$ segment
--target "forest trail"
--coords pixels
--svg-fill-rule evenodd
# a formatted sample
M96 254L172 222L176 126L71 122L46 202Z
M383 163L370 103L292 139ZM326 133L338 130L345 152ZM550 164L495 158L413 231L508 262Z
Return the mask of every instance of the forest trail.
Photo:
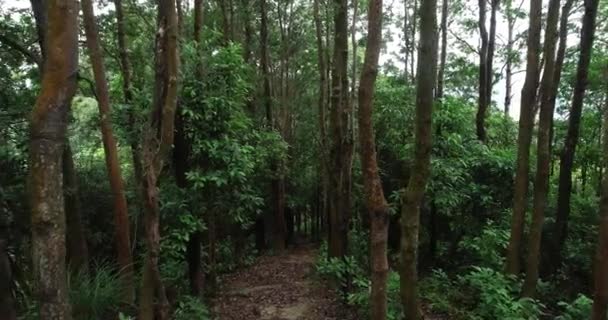
M288 249L285 253L274 255L266 255L259 257L253 265L222 277L222 288L215 301L214 313L217 319L226 320L330 320L334 319L347 320L356 319L353 311L348 309L339 299L337 293L320 283L314 276L314 263L316 255L315 249L309 246Z

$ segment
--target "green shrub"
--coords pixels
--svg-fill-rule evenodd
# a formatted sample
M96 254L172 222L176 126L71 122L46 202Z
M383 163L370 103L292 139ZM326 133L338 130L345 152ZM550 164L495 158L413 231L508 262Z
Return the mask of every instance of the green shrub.
M194 319L201 320L206 320L211 319L211 315L208 309L198 298L187 295L183 295L178 302L172 319L177 320L190 320Z
M570 303L564 302L559 302L558 305L563 308L564 312L563 314L555 318L555 320L568 320L589 319L591 315L591 311L593 300L588 297L584 295L580 294L574 301Z
M525 298L517 298L519 287L518 283L513 279L506 276L502 273L489 268L473 267L472 271L465 275L458 277L458 282L463 289L462 293L468 295L463 298L471 307L471 315L468 319L483 319L522 320L528 320L539 319L541 311L542 305L533 299Z
M69 277L69 296L75 320L92 320L101 319L117 310L123 295L123 290L120 279L120 275L116 273L110 264L104 263L98 265L94 268L95 272L90 274L85 272L79 272Z

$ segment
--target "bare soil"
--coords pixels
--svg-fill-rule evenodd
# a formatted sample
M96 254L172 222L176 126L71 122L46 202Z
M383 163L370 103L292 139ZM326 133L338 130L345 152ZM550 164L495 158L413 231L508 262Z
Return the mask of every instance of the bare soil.
M218 296L215 300L213 309L217 319L226 320L251 320L255 319L266 320L357 320L355 313L342 302L336 292L324 285L314 277L314 263L316 252L312 247L300 247L275 255L266 255L258 258L254 265L222 277L222 288Z

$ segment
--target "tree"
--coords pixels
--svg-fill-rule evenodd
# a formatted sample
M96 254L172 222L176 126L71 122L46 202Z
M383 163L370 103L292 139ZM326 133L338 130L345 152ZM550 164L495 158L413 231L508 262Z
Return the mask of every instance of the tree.
M358 95L359 103L359 134L361 159L366 203L370 218L371 226L370 238L371 272L372 283L370 300L371 308L371 319L386 319L387 305L387 290L386 285L388 273L387 246L389 207L384 195L377 162L375 138L372 120L374 89L375 80L377 75L382 33L382 0L375 0L369 2L368 17L368 32L364 63L362 69Z
M537 165L534 189L534 196L532 216L528 240L528 249L525 281L522 288L522 295L526 297L532 297L535 293L539 272L540 251L542 230L544 219L544 212L546 208L549 188L549 181L551 154L551 129L553 122L554 107L551 103L553 92L557 90L558 83L554 79L555 61L555 52L557 37L557 26L559 15L559 0L551 0L549 4L548 14L546 24L544 47L544 66L543 77L540 86L540 110L537 145Z
M261 65L263 80L263 91L267 125L274 129L276 125L273 118L272 101L272 97L270 85L270 81L268 43L268 21L266 4L266 0L260 0L260 7L261 18L260 31ZM286 228L284 212L284 180L277 176L272 178L271 182L272 196L272 203L273 219L272 223L273 229L273 236L272 240L274 249L280 251L285 249L286 239ZM274 175L279 175L279 163L273 163L271 169Z
M449 5L448 0L442 0L442 6L441 31L441 51L440 56L439 69L437 78L437 82L436 97L438 101L442 101L444 94L444 81L446 64L447 54L447 29L448 23L447 23L449 11Z
M77 2L69 0L62 1L58 0L48 3L47 10L48 26L45 38L48 44L45 48L47 52L41 90L31 115L30 126L30 170L29 174L32 227L32 236L33 266L37 300L40 304L40 319L72 319L67 293L67 279L65 261L65 217L62 175L62 156L66 139L67 119L71 101L76 89L76 80L78 64L78 31Z
M85 272L88 270L89 256L87 242L81 216L81 204L78 185L77 176L74 163L72 151L70 145L69 140L66 140L62 161L64 192L66 219L66 244L67 260L69 268L72 272Z
M117 255L124 287L124 301L131 304L134 300L134 287L133 260L131 252L130 227L127 204L118 155L117 145L110 120L111 116L109 93L106 77L106 73L98 37L92 0L81 0L86 39L95 81L95 87L100 115L100 123L106 163L110 185L114 199L114 219L116 235L116 245Z
M437 35L436 0L422 0L420 8L420 39L418 53L416 100L415 133L414 159L411 166L409 180L402 196L401 219L401 276L400 280L401 298L406 320L416 320L421 319L421 313L419 309L417 261L418 253L418 239L420 220L420 209L430 173L430 163L432 139L433 90L436 83L437 71Z
M593 284L594 288L594 297L591 320L601 320L606 319L608 308L608 274L606 271L608 267L608 175L604 175L601 188L599 207L600 218L599 223L599 234L594 264L594 280ZM583 33L586 27L591 28L585 35L588 37L581 37L581 41L586 38L590 43L593 38L593 28L598 6L598 0L589 0L585 2L585 14L583 20ZM608 84L606 87L606 101L603 112L603 129L602 158L604 170L608 169ZM582 75L586 75L586 71L578 69L577 78ZM579 67L584 58L582 49L579 61ZM608 76L608 65L606 65L605 73L605 77Z
M347 0L334 0L334 44L333 59L331 71L331 97L330 120L330 135L331 139L330 152L330 196L329 221L330 227L328 244L330 257L342 257L346 254L348 246L347 239L351 210L351 184L353 144L350 125L352 113L352 105L349 98L349 90L347 69L348 59L348 11Z
M142 148L142 156L144 172L143 184L146 196L144 200L145 207L144 216L147 254L145 259L139 311L139 319L146 320L154 319L154 297L158 302L158 314L156 318L163 320L168 319L169 306L159 267L160 241L159 219L160 211L159 203L158 178L166 161L168 161L174 138L174 124L177 101L177 86L179 65L176 4L174 0L161 0L158 5L158 13L156 45L155 50L155 83L153 104L148 127L144 134Z
M491 0L491 7L490 30L489 35L486 26L486 0L479 0L479 26L481 42L481 47L479 51L480 58L479 69L479 85L478 90L479 94L478 101L478 110L476 118L476 122L477 136L480 141L486 142L486 135L485 120L488 108L491 103L493 82L493 58L495 49L496 27L496 15L500 2L499 0Z
M563 149L560 158L559 180L557 196L557 209L555 219L555 230L552 241L553 245L550 251L553 257L549 263L555 268L561 264L562 258L562 252L568 232L568 221L570 213L570 202L572 190L572 175L576 146L578 142L582 112L583 102L588 81L588 72L594 40L595 25L595 21L597 13L597 1L585 1L585 15L583 19L583 24L581 32L580 53L578 62L576 80L568 121L568 127ZM564 6L562 15L568 13L572 4L572 0L569 0ZM560 37L567 32L561 29ZM562 53L560 45L560 50L558 50L558 56Z
M539 75L539 59L542 5L542 1L538 0L530 0L528 36L527 41L527 61L525 81L522 90L520 106L521 105L517 143L517 152L516 171L513 190L514 197L513 204L513 211L509 243L507 248L506 263L506 272L510 274L518 274L520 270L520 254L527 200L529 176L529 166L530 148L534 118L534 106L536 102L536 91Z

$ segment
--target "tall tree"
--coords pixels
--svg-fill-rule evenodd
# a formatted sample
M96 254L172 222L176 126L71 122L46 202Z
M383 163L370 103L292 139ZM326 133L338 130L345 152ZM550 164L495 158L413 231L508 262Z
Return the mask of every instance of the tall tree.
M536 103L536 94L539 75L539 60L542 5L542 0L530 0L528 36L527 41L527 63L525 80L521 95L519 126L517 142L517 152L516 171L514 185L513 216L512 216L510 237L507 249L506 262L506 272L510 274L518 274L520 270L520 254L524 223L527 204L527 198L529 178L529 167L530 147L534 122L534 107Z
M551 154L551 127L553 123L553 117L554 109L551 103L551 98L558 85L554 78L555 62L555 52L557 37L557 26L559 15L559 0L550 0L546 23L543 60L544 58L544 70L539 92L540 96L540 111L537 144L537 165L534 188L534 197L532 215L532 220L529 231L525 281L522 290L522 296L531 297L535 294L539 273L540 250L542 229L544 221L544 212L546 208L549 188L549 181Z
M263 80L263 92L267 123L271 127L275 127L275 120L273 119L272 100L272 96L270 84L270 78L268 44L268 28L267 5L266 0L260 0L260 7L261 20L260 29L260 55L261 65ZM272 220L273 232L272 242L275 250L284 250L286 242L286 226L284 214L284 181L279 177L273 177L271 182L273 221ZM275 160L271 166L272 173L278 175L279 165Z
M159 221L160 211L159 202L158 179L164 165L168 161L172 145L174 141L174 124L177 101L178 72L179 64L176 4L174 0L160 0L158 6L158 16L155 53L155 84L152 108L148 128L144 133L142 149L142 156L144 172L145 207L144 218L147 251L144 267L139 313L138 319L145 320L154 319L154 299L156 297L158 313L156 319L164 320L168 319L169 306L159 268L160 238Z
M387 246L389 207L385 197L379 172L377 161L375 137L372 119L373 107L374 86L378 70L378 63L381 45L382 33L382 0L374 0L369 2L368 15L368 24L367 45L362 69L358 95L359 103L359 131L360 149L366 206L370 215L371 229L370 235L371 275L372 282L370 299L371 309L371 319L383 320L387 317L387 290L386 286L388 271Z
M78 185L77 176L74 163L72 151L68 140L65 145L62 162L63 177L66 220L66 242L67 262L70 270L74 272L82 272L88 269L89 256L87 243L81 215L81 204Z
M444 80L446 63L447 55L447 30L449 9L449 5L448 0L442 0L442 15L440 29L441 27L441 49L439 67L437 79L436 97L439 102L443 99L444 91Z
M585 1L585 13L581 33L580 52L577 69L576 81L573 93L572 103L570 108L567 133L564 142L564 146L560 158L559 180L557 196L557 210L556 212L554 233L552 241L553 245L550 252L554 254L550 262L554 269L561 264L563 247L568 233L568 221L570 213L570 202L572 190L572 173L576 148L578 142L582 112L583 102L587 85L588 72L593 46L597 9L593 7L598 5L596 0ZM564 6L562 15L569 11L573 0L569 0ZM562 54L561 41L558 56ZM568 20L562 16L562 21ZM562 36L562 29L560 32L560 39ZM567 33L563 40L565 41L567 37Z
M601 187L601 192L599 206L599 213L600 213L598 242L595 256L594 267L594 280L593 285L594 297L591 320L602 320L606 319L608 311L608 212L608 175L604 175ZM603 114L603 122L602 165L604 170L608 170L608 81L605 85L605 100ZM599 0L585 0L585 14L583 20L583 31L586 25L590 26L594 24L596 14ZM605 79L608 79L608 64L606 64L604 72L605 74ZM581 41L586 38L581 37ZM581 58L583 54L581 50ZM579 62L584 59L580 59Z
M330 152L331 163L330 180L330 215L329 252L330 257L343 257L347 251L347 237L351 212L351 172L353 145L350 122L352 114L352 105L349 98L349 90L347 69L348 59L348 0L334 0L334 42L333 61L331 71L331 99L330 122L331 141Z
M422 0L420 8L420 30L417 71L415 138L414 157L407 186L402 196L401 237L401 275L400 282L401 298L406 320L417 320L422 318L419 308L417 262L418 258L418 239L420 220L420 209L430 173L430 164L432 140L432 118L434 98L433 92L435 87L437 74L437 23L436 10L437 4L436 0Z
M319 161L319 175L320 183L319 210L322 222L328 211L328 189L329 185L328 176L329 175L328 168L329 164L327 150L328 143L327 134L327 125L328 93L328 81L327 74L328 64L326 52L329 49L324 46L323 20L320 15L320 0L314 0L313 9L313 15L315 24L316 38L317 54L319 77L318 116L319 136L320 134L319 145L319 150L320 154Z
M490 29L489 35L486 26L486 0L479 0L479 26L481 42L481 47L479 51L480 61L479 65L478 106L478 111L476 117L476 124L477 136L480 141L485 142L487 137L485 122L487 111L491 103L493 83L493 60L495 48L496 30L496 15L500 2L499 0L491 0L491 6Z
M514 31L516 19L516 15L513 11L513 0L506 0L505 6L507 25L507 40L506 47L505 70L505 89L504 112L505 117L509 115L510 108L511 104L512 94L513 57L514 51L513 52L514 38Z
M117 143L112 130L109 94L105 70L94 12L92 0L81 0L86 39L89 54L95 81L95 88L100 115L100 124L106 164L110 185L114 200L113 204L117 255L124 289L124 301L131 304L134 300L134 292L133 259L131 254L130 227L128 215L128 209L118 155Z
M47 11L48 26L46 30L46 57L41 90L30 118L30 170L29 174L32 233L33 268L37 300L40 307L40 319L71 319L71 312L67 292L65 232L65 218L62 176L62 156L66 139L67 119L71 101L76 89L76 81L78 65L78 3L72 0L56 0L48 2Z

